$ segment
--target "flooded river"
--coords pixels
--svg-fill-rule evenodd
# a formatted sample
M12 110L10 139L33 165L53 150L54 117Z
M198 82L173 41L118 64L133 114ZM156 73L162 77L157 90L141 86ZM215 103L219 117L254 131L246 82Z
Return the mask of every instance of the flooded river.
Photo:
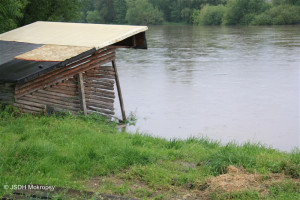
M206 137L226 143L232 141L239 143L249 142L258 142L285 151L289 151L295 147L300 147L300 97L300 26L238 27L204 27L182 26L151 26L147 32L148 50L118 50L118 58L117 63L127 116L132 111L138 119L136 125L127 129L132 132L138 131L143 133L170 139L171 138ZM120 116L119 105L116 103L117 112Z

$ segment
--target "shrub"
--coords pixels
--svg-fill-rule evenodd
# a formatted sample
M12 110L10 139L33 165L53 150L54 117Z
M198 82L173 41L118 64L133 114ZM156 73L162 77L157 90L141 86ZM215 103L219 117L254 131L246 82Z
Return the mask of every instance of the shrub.
M193 18L194 24L209 25L219 25L222 23L222 19L225 11L225 7L222 5L214 6L206 5L200 10L196 10L194 13Z
M141 25L156 24L160 24L164 21L163 16L163 12L156 8L146 0L127 0L128 9L126 15L126 20L127 20L129 24Z
M255 17L251 24L256 25L280 25L295 24L299 24L300 22L300 6L285 5L281 5L279 6L273 7L270 9L259 15Z
M268 4L263 0L229 0L227 4L226 5L226 9L224 14L223 23L227 25L245 24L249 24L254 18L254 16L263 12L268 8L269 4Z
M181 10L181 17L183 21L187 23L191 23L192 18L193 10L189 8L185 8Z
M300 5L300 0L272 0L272 4L276 6L281 5L289 4L292 5Z
M272 20L271 16L265 13L263 13L261 14L256 16L252 22L250 23L253 25L270 25L272 24Z
M89 11L87 12L86 21L89 23L104 23L104 19L103 18L99 12L100 11L95 10L93 11Z

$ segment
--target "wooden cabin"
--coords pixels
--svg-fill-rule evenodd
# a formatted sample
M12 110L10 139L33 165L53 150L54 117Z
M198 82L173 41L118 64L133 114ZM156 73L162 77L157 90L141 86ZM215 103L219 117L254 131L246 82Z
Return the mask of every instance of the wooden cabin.
M147 26L139 26L109 25L53 22L36 22L26 26L18 28L0 35L0 103L5 104L12 104L24 112L37 113L47 110L64 111L68 111L75 114L80 113L87 114L96 113L108 116L114 116L114 105L115 97L118 95L121 109L123 121L126 117L116 63L116 49L121 48L127 48L146 49L147 45L145 33Z

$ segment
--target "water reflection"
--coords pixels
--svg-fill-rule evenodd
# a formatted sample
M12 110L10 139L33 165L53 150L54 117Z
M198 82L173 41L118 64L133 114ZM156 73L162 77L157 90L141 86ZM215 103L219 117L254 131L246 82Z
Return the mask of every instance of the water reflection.
M234 140L240 142L250 141L263 143L286 151L300 145L299 126L299 103L300 33L300 26L244 27L210 27L176 26L155 26L148 29L147 36L149 47L148 51L118 50L118 65L127 114L130 110L136 113L138 120L137 126L129 128L132 132L137 130L157 136L168 138L186 138L192 136L206 136L210 138L220 140L225 143Z

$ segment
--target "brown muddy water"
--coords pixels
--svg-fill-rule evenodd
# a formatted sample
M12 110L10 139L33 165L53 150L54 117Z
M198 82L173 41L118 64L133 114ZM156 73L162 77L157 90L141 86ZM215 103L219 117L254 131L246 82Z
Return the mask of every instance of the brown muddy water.
M170 139L175 138L186 139L190 137L205 137L225 143L233 141L238 143L251 142L258 142L285 151L290 151L294 148L300 146L300 108L299 104L300 84L300 26L226 27L163 26L151 26L147 32L149 50L119 50L117 63L119 71L120 79L127 115L131 112L135 114L137 119L136 125L126 128L132 132L139 132ZM117 113L120 117L119 106L116 102Z

